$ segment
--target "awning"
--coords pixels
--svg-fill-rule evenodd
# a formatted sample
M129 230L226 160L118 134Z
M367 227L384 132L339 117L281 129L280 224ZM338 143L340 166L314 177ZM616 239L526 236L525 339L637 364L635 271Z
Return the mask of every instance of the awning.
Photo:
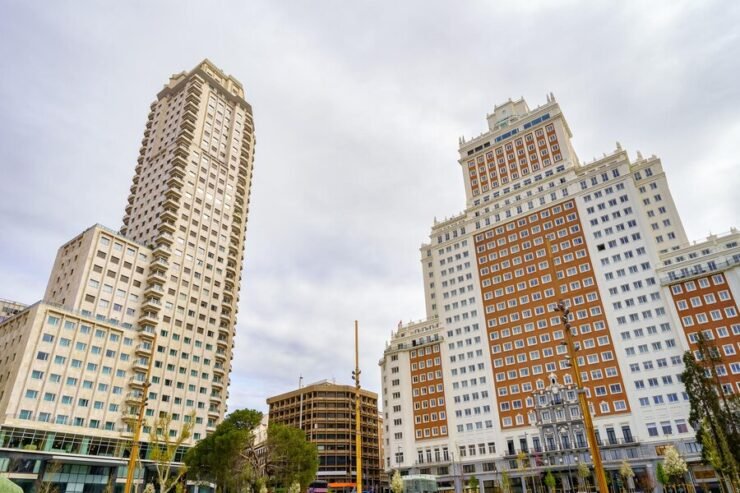
M75 455L53 455L52 459L59 462L67 464L94 465L121 466L126 466L129 460L120 458L100 456L94 457L87 457Z

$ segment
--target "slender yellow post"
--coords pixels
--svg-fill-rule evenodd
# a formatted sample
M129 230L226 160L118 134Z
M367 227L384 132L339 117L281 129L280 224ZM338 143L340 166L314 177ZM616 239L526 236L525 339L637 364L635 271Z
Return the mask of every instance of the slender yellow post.
M152 345L152 353L149 358L149 360L143 394L139 406L137 418L135 427L132 447L128 463L127 476L124 493L130 493L133 482L134 472L138 458L139 450L139 443L146 405L148 389L150 385L150 377L154 352L156 345L156 333Z
M560 283L555 269L550 240L546 237L546 247L550 273L558 301L557 302L557 310L561 312L561 321L563 325L570 364L577 389L580 407L584 420L588 443L593 463L598 493L609 493L604 469L597 441L594 427L583 386L579 365L577 360L571 328L568 318L569 312L561 296Z
M355 386L355 409L356 431L356 493L362 493L362 447L361 424L361 407L359 357L358 332L358 322L355 320L355 359L356 367L354 372Z

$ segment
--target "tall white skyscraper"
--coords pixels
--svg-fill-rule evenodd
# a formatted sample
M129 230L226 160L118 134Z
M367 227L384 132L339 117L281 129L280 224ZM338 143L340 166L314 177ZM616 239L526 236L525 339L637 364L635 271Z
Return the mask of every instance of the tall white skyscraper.
M150 423L164 412L172 417L172 428L165 432L174 437L185 422L195 420L191 444L208 434L224 416L229 386L254 156L254 128L250 104L246 102L241 84L206 60L189 72L173 75L151 106L121 230L117 232L96 224L60 248L43 299L0 323L0 472L6 472L19 482L35 480L51 459L62 464L67 491L92 491L125 479L125 455L133 434L132 422L147 392L145 417ZM147 424L141 439L148 439Z

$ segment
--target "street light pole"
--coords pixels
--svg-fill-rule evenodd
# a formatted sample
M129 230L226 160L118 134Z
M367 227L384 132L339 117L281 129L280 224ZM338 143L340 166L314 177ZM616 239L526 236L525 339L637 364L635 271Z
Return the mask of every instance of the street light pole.
M608 493L608 488L605 473L596 437L592 419L586 398L578 362L576 355L569 317L570 312L562 299L561 294L560 284L554 264L550 239L546 236L546 251L551 279L555 289L555 295L559 298L555 309L561 313L560 319L564 329L565 340L564 344L568 352L568 358L577 389L581 411L583 416L593 464L598 493Z
M462 489L458 481L457 466L454 451L450 451L451 462L452 466L452 473L455 491L455 493L462 493Z
M360 381L359 356L358 333L358 321L355 321L354 331L355 339L355 362L356 366L352 377L355 382L355 415L356 425L355 429L356 437L355 441L356 447L356 493L362 493L362 445L361 426Z
M144 389L138 408L137 418L135 422L134 436L130 455L127 468L127 474L124 492L130 493L134 477L134 472L139 453L139 443L148 396L148 390L151 384L150 379L152 365L157 338L156 333L152 343L152 351L149 359L147 368L146 379L143 385Z

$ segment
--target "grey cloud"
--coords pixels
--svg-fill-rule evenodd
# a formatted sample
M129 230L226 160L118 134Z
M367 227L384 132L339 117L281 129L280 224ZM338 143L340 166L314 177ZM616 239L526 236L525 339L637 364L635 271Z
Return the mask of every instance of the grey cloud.
M4 221L0 242L0 296L32 301L42 295L55 252L61 244L94 222L119 227L149 104L170 74L187 69L206 56L242 81L255 112L257 153L230 405L264 408L265 396L295 387L300 372L309 380L336 377L338 382L349 383L352 320L361 320L364 387L380 392L377 363L389 334L399 319L420 318L424 311L418 247L426 238L433 218L453 215L465 206L456 148L458 136L475 136L485 129L485 114L505 98L525 96L531 105L544 103L544 93L554 91L573 129L577 152L584 161L613 148L617 140L634 155L635 150L661 155L689 235L693 238L737 224L739 89L735 81L740 71L740 4L716 1L702 2L399 2L285 1L221 2L210 11L201 2L33 3L8 0L0 4L0 53L7 65L0 83L0 171L0 209Z

